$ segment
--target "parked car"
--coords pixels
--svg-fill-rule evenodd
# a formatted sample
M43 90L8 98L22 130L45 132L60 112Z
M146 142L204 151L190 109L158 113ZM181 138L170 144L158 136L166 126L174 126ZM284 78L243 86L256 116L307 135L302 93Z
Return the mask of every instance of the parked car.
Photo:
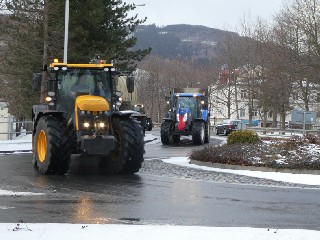
M228 119L229 120L225 120L221 123L216 125L216 135L218 135L222 134L226 136L232 132L232 131L236 131L244 129L246 129L246 124L240 120L236 120Z

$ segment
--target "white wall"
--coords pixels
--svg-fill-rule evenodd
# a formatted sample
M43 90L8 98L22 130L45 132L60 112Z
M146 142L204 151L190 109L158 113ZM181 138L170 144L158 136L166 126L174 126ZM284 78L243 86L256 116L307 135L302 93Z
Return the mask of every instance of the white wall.
M10 118L10 114L8 112L7 104L3 102L0 102L0 140L8 140L9 138L8 131L9 133L9 126L10 126L9 122ZM5 133L7 134L2 134ZM6 123L3 123L4 122Z

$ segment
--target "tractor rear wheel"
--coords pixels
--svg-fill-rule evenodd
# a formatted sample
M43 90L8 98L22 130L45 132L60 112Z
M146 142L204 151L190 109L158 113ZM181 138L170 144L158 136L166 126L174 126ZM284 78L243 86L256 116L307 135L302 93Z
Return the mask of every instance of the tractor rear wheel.
M40 118L37 124L34 139L34 166L37 166L39 170L42 174L56 174L63 175L68 171L71 160L71 142L69 137L66 131L66 123L64 119L51 116L45 116Z
M202 122L198 121L200 122L195 122L192 128L192 136L193 144L197 145L201 145L204 144L205 138L205 127L204 122Z
M163 144L164 145L169 145L173 143L173 136L171 132L171 122L163 122L161 126L161 141Z
M108 171L112 173L128 174L132 174L138 172L142 166L144 150L144 137L143 130L140 124L136 121L132 119L127 119L123 120L119 119L113 119L113 128L115 136L117 140L117 145L115 150L110 154L110 158L107 159L107 163Z

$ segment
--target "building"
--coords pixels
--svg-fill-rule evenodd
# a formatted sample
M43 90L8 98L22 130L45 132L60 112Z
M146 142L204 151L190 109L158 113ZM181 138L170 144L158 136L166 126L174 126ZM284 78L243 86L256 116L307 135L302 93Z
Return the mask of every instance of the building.
M251 92L259 93L258 87L255 91L250 92L253 97L249 102L249 88L247 82L242 79L238 79L230 83L228 82L218 84L210 86L210 105L211 121L213 125L227 119L239 119L248 122L249 118L249 103L251 103L252 119L253 125L261 125L263 119L262 112L262 108L259 100L253 96L258 95ZM292 84L292 89L288 89L289 93L288 104L288 109L286 112L285 121L288 125L291 120L291 110L305 110L308 105L308 111L313 111L320 112L320 85L308 83L308 84L304 81L300 81ZM270 109L267 114L267 122L270 123L275 119ZM276 120L279 124L281 122L279 114L276 116ZM319 113L318 115L318 123L320 115ZM253 80L258 82L260 80ZM260 84L256 84L257 87Z

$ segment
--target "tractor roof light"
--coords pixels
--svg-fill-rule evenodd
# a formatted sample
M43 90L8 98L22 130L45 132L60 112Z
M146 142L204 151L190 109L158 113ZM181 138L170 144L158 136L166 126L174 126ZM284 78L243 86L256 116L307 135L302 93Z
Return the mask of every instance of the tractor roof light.
M53 60L54 63L59 63L59 62L58 58L54 58L54 62Z

